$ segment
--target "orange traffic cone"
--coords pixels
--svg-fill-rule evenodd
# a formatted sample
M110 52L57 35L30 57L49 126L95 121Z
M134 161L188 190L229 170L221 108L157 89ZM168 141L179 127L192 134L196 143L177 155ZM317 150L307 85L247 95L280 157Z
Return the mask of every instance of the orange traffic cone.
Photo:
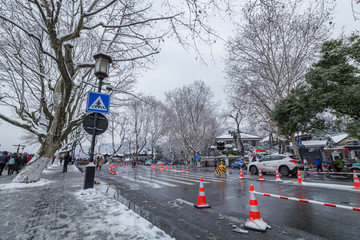
M240 167L240 174L239 179L243 179L244 177L242 169L242 167Z
M189 173L189 169L187 165L186 173Z
M177 170L176 169L176 165L175 165L174 169L175 173Z
M260 213L258 209L258 205L257 201L255 197L255 193L253 185L250 185L250 189L249 212L249 217L246 223L245 224L245 228L251 229L253 230L266 231L267 227L267 225L262 219Z
M298 168L297 172L298 170L298 175L297 173L298 179L298 183L301 184L302 184L302 180L303 182L301 174Z
M170 171L173 171L172 165L171 164Z
M194 205L195 207L200 208L210 208L211 206L206 203L206 199L205 192L203 184L203 178L200 179L199 193L197 206L195 203Z
M357 190L358 189L360 188L360 184L359 179L354 169L353 172L354 186Z
M184 165L182 165L182 172L185 172Z
M111 174L115 175L115 167L112 163L111 168Z
M262 175L261 169L259 167L259 176L258 181L264 181L264 179Z
M282 181L279 174L278 167L276 167L276 182L282 182Z
M311 169L313 169L313 164L311 162Z

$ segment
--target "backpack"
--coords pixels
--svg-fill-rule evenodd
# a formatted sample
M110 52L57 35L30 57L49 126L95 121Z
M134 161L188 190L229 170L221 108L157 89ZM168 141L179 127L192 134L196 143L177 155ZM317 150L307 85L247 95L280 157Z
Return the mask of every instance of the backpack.
M8 165L14 165L15 163L15 159L12 157L11 157L8 162Z

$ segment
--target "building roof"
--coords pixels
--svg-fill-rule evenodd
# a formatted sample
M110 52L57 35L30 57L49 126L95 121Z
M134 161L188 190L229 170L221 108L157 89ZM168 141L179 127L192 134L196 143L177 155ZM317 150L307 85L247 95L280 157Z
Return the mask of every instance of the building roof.
M255 139L260 140L261 138L261 137L254 135L245 133L241 133L241 139ZM223 135L222 135L216 138L217 139L233 139L233 137L229 134L225 134Z
M343 134L339 134L332 136L329 137L334 141L335 145L336 144L340 142L349 136L348 135L347 133L341 133Z

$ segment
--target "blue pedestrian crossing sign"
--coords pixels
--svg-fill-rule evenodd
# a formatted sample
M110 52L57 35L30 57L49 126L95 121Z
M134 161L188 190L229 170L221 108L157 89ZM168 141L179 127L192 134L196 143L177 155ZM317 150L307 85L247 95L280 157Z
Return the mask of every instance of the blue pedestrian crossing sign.
M110 103L110 95L96 92L88 92L87 105L86 111L88 112L101 113L107 114L109 113Z

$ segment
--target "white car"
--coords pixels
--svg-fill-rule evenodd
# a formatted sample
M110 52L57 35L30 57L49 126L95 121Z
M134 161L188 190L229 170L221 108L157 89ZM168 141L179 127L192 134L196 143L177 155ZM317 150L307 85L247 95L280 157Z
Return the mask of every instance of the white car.
M296 175L297 173L297 169L303 170L304 168L302 161L295 156L294 155L278 154L271 154L273 155L268 155L256 160L249 163L248 168L251 174L257 174L259 170L258 169L260 168L262 173L276 173L276 167L278 167L279 173L283 176L288 176L291 172L291 174Z

